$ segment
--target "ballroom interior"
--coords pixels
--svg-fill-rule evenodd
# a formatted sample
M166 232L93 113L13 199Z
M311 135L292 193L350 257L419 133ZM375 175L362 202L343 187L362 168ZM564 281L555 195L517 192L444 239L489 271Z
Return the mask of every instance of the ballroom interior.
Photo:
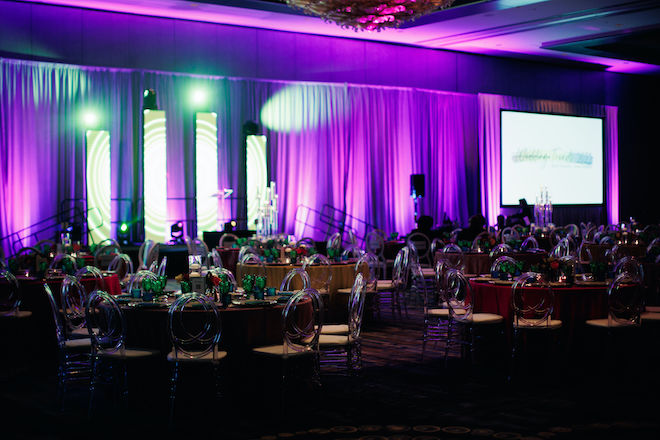
M660 206L655 190L660 92L660 2L647 0L115 0L0 0L0 352L0 397L7 438L217 435L229 438L399 439L510 438L657 438L657 372L660 308Z

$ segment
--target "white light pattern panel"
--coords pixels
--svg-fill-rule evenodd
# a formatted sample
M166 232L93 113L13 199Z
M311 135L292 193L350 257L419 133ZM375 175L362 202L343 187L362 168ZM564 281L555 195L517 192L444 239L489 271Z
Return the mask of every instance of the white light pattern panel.
M86 191L88 214L87 220L90 239L90 243L98 243L110 237L110 200L111 196L110 163L110 139L109 132L104 130L87 130L86 135Z
M263 199L268 183L267 159L266 157L267 147L266 135L251 135L247 137L246 166L247 188L247 222L248 229L255 229L255 224L254 222L258 215L259 207L259 201L263 202Z
M204 231L218 231L218 165L217 142L217 113L196 113L196 186L197 208L197 234L201 238Z
M152 110L144 110L144 137L143 160L144 204L144 217L145 239L150 239L156 242L164 242L169 234L167 223L167 166L166 143L166 116L164 111Z

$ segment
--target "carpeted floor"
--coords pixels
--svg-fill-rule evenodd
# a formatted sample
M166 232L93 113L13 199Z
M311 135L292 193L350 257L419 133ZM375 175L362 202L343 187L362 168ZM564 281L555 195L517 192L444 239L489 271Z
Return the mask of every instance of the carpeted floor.
M394 319L386 312L381 319L365 323L362 350L364 368L358 377L349 377L321 374L322 386L317 389L307 380L289 382L285 397L286 409L281 408L280 367L253 359L224 374L222 399L215 399L210 372L201 368L183 372L174 427L168 424L168 368L163 364L141 366L129 371L131 393L127 405L114 405L111 392L99 393L92 420L87 418L88 395L85 386L72 389L61 412L57 407L55 396L55 367L37 362L4 371L0 384L1 413L3 438L135 438L182 437L332 439L440 439L471 438L522 439L659 438L660 425L656 398L660 383L651 366L626 363L625 367L607 368L594 359L582 359L580 363L560 363L548 365L544 356L526 358L523 371L518 369L513 381L506 381L510 371L508 347L497 332L479 346L481 353L472 363L460 359L455 350L445 365L443 343L429 349L421 361L422 316L419 307L411 307L408 317Z

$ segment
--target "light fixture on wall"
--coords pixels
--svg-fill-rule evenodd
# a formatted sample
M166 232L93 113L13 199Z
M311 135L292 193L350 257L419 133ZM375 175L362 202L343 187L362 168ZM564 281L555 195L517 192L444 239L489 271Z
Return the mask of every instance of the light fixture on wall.
M288 5L301 9L307 14L321 17L324 21L336 23L342 27L357 30L379 31L385 28L396 28L405 22L450 6L455 0L286 0Z

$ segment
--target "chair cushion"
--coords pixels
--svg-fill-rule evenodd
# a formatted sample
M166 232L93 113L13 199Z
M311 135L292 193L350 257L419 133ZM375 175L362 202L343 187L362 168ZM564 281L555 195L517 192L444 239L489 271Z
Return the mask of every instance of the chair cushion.
M393 288L393 284L391 280L378 280L377 285L377 291L387 291L392 289Z
M586 321L586 325L594 327L604 328L625 327L631 327L633 324L627 324L612 320L610 324L609 318L603 318L601 319L594 319Z
M435 276L435 272L434 268L421 268L422 275L426 278L436 277Z
M13 319L23 319L28 318L32 316L32 312L30 311L21 311L17 310L9 314L4 315L0 315L0 318Z
M76 348L87 347L87 348L91 347L91 340L89 337L87 338L69 339L64 342L64 347L67 348Z
M215 360L213 356L213 351L208 352L201 356L199 356L199 352L191 352L196 356L192 357L189 357L184 354L179 354L179 358L175 357L174 350L167 354L167 360L172 362L176 361L183 362L215 362L219 361L223 359L227 356L227 352L223 351L218 351Z
M495 324L503 322L504 318L500 315L489 313L473 313L468 322L475 325Z
M524 321L516 322L514 318L513 324L514 328L523 329L535 330L539 330L556 329L561 328L562 324L562 320L554 320L552 319L543 323L539 323L540 319L532 319L526 320L529 322L522 322Z
M647 312L656 313L660 313L660 306L651 306L647 305L645 308L646 313Z
M138 349L125 349L123 353L119 350L109 353L103 352L98 354L100 356L110 358L135 359L142 358L154 357L160 355L160 352L156 350Z
M660 320L660 313L654 312L645 312L647 313L642 313L641 316L642 321L656 321Z
M330 335L326 334L326 335L322 334L319 338L319 344L321 347L326 346L344 346L350 344L350 339L348 335Z
M321 334L332 335L343 334L347 334L349 330L347 324L331 324L329 325L324 325L322 328Z
M314 353L311 351L295 351L288 347L286 354L284 351L284 343L279 345L275 345L253 348L253 352L265 355L283 357L295 356L308 355Z
M346 294L350 294L352 290L352 288L341 288L336 290L337 293Z

